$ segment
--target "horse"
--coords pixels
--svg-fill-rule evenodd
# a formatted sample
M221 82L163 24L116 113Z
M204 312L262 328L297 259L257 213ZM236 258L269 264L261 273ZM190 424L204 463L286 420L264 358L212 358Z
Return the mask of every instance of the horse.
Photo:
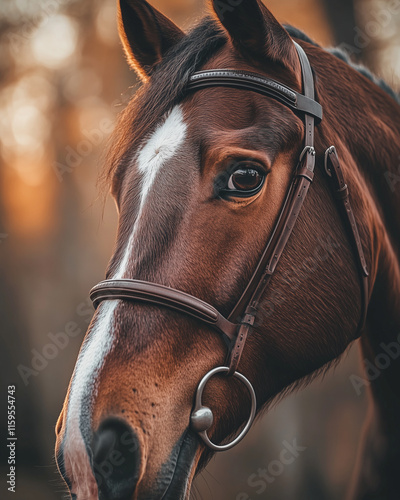
M85 336L56 428L56 457L58 468L74 500L188 499L194 475L202 469L215 451L236 443L231 437L248 429L255 414L261 414L279 397L302 387L337 363L352 343L358 341L363 358L380 373L369 383L369 409L349 497L354 500L399 498L397 472L400 468L400 366L397 357L400 353L400 172L399 168L400 108L394 91L363 68L356 67L343 52L323 49L298 30L282 26L260 0L210 0L211 12L187 33L144 0L118 0L119 33L127 59L144 83L119 117L102 177L113 195L119 216L116 244L103 284L92 293L97 309ZM273 274L264 272L266 242L272 242L276 264ZM250 282L258 298L246 306L242 299Z

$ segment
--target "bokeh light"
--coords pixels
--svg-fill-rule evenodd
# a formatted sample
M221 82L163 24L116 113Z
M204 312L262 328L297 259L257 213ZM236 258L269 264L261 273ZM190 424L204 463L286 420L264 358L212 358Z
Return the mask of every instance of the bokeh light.
M18 81L2 90L0 94L0 141L2 145L3 153L9 160L9 166L17 170L23 182L32 185L40 183L44 178L46 170L46 164L42 160L51 135L51 127L49 117L54 99L55 88L39 69L20 77Z
M76 57L76 52L78 41L78 28L76 22L64 15L56 15L51 17L46 17L39 26L32 39L31 45L33 54L38 64L51 69L57 69L69 63L72 56Z

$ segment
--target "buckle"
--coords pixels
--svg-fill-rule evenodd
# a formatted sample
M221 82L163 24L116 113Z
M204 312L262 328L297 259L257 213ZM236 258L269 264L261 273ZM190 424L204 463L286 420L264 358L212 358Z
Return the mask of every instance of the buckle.
M299 157L296 172L296 176L306 178L309 182L313 182L314 172L315 158L316 152L313 146L306 146L302 151ZM303 166L302 166L304 158L308 155L307 160ZM309 169L309 161L311 161L311 166Z
M311 156L315 157L316 153L315 148L312 146L305 146L303 150L300 155L299 160L299 165L303 160L305 155L308 154Z
M330 146L330 147L326 149L325 154L324 163L324 167L326 172L329 177L332 177L332 173L330 168L328 166L328 160L330 155L333 154L337 155L335 146Z

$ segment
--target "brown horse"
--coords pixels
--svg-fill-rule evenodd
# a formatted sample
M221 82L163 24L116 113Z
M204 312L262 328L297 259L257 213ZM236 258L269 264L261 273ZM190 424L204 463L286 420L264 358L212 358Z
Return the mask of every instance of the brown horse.
M212 305L225 316L231 311L249 281L277 221L298 157L304 146L305 129L302 117L277 100L248 90L215 86L190 93L184 92L190 76L199 69L224 68L256 73L302 93L302 69L293 39L304 49L313 69L317 99L324 111L323 121L315 128L315 178L268 290L262 296L260 312L245 345L239 368L255 389L258 412L266 408L276 396L305 384L337 361L357 335L361 312L360 283L353 251L324 168L324 151L335 144L350 191L352 204L369 272L368 316L360 341L362 354L380 373L370 385L370 409L351 499L398 499L398 473L400 469L400 365L395 359L400 344L400 185L399 180L400 108L393 93L364 70L354 68L344 55L320 48L295 29L282 27L260 0L213 0L213 17L207 17L187 35L144 0L119 1L119 30L128 60L144 83L120 117L104 175L111 188L120 217L115 250L106 277L145 280L184 291ZM57 428L56 456L59 468L75 500L188 499L192 479L212 454L189 425L194 396L200 380L209 370L224 363L227 348L222 338L203 322L169 308L127 300L104 300L97 309L80 352ZM213 411L214 423L207 433L218 444L240 429L248 417L250 404L246 388L233 377L216 376L205 386L204 401ZM382 370L382 354L395 353Z

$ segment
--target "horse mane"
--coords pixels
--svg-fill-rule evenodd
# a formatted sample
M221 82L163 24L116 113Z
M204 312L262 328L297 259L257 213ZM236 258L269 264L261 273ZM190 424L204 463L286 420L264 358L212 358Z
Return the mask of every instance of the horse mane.
M386 81L373 74L368 68L361 64L355 63L351 58L350 54L343 49L339 47L323 48L302 31L290 25L285 25L285 28L291 36L298 39L325 50L344 62L371 81L383 90L400 105L400 94L396 93L388 84Z
M140 147L140 143L152 132L165 114L182 100L187 82L191 74L201 68L215 52L227 43L227 37L225 31L213 17L206 16L178 43L169 52L156 68L150 78L135 94L121 115L111 139L111 146L108 152L103 171L100 175L100 185L107 191L112 180L118 183L120 177L131 160L133 151ZM346 52L338 48L324 49L300 30L291 26L284 26L291 36L304 41L329 52L346 63L381 88L400 105L400 96L383 80L378 78L363 66L354 63ZM135 131L132 130L132 123L135 123Z

